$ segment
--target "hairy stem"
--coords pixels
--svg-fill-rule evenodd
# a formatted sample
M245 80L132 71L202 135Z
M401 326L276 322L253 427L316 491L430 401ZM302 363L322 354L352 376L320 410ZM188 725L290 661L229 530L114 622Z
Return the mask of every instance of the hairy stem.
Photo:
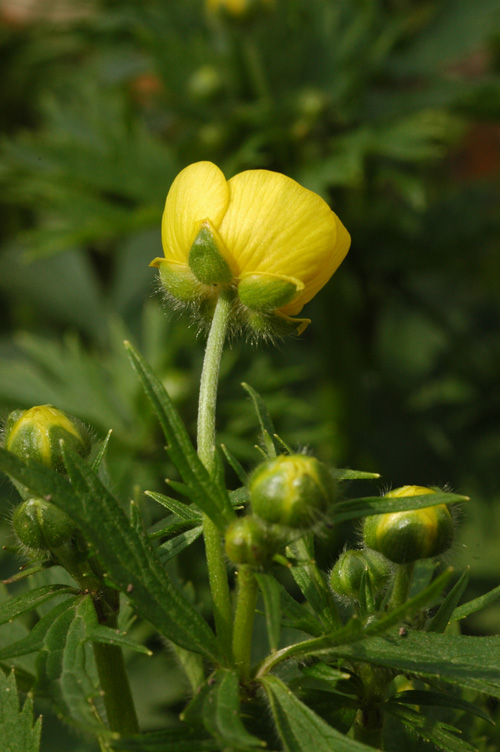
M394 578L392 593L391 593L388 605L389 609L392 610L403 604L408 599L414 571L415 562L409 562L411 563L397 565L396 572Z
M233 652L235 663L243 679L250 677L252 636L258 592L258 585L252 568L247 565L241 565L238 572L238 589L233 638Z
M225 290L220 293L214 312L206 348L200 384L197 439L198 455L209 472L213 474L215 467L215 442L216 404L220 364L232 307L233 295L230 290ZM204 515L203 528L210 586L213 602L216 631L222 645L230 648L232 641L232 611L230 593L222 541L219 530L209 518Z

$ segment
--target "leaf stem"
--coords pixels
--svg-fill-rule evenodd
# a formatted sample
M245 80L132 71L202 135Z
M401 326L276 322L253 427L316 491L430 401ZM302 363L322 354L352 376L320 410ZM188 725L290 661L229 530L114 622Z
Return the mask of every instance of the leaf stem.
M258 593L258 584L252 568L247 565L240 565L238 572L238 590L234 624L233 643L233 654L236 665L243 679L250 678L252 636Z
M225 340L233 303L233 294L231 290L222 290L216 304L208 337L200 383L197 435L197 449L199 457L209 472L213 477L215 470L215 438L216 404L220 365ZM230 593L223 547L220 532L216 526L208 517L204 516L203 528L210 586L213 602L216 631L222 645L230 649L232 641L232 611Z

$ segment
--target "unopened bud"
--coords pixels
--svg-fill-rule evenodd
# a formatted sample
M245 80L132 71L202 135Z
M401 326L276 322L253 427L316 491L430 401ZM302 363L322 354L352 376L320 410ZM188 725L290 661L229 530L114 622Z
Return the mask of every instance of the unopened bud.
M389 580L392 566L386 557L374 550L368 549L361 550L349 550L342 553L333 568L330 575L330 584L333 590L340 595L355 599L359 599L362 578L365 573L370 578L372 590L376 593L383 589Z
M440 555L448 549L453 541L455 525L447 505L442 504L435 506L405 511L369 516L364 521L363 536L366 546L379 552L395 563L402 564ZM417 486L404 486L388 493L385 497L398 498L416 496L435 493L433 489Z

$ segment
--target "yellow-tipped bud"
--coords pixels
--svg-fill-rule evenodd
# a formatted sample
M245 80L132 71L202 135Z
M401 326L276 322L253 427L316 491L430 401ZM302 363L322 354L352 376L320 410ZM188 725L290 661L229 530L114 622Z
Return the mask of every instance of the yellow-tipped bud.
M402 564L440 555L448 549L453 541L455 527L453 519L447 505L443 504L425 508L370 516L365 519L363 530L363 536L366 546L379 552L395 563ZM398 498L416 496L435 493L434 489L418 486L404 486L388 493L385 497Z
M50 405L43 405L24 410L16 410L8 416L5 434L5 448L14 454L25 459L34 459L60 472L64 472L64 464L62 458L60 440L83 456L89 455L91 445L89 433L82 423Z

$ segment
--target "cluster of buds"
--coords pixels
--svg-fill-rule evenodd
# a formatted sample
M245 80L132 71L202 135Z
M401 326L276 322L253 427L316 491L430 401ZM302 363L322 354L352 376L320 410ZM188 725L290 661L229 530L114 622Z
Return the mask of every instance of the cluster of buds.
M315 528L325 519L336 496L336 487L333 477L325 465L313 457L299 454L279 456L266 461L257 467L250 478L249 491L252 513L233 522L226 532L226 552L230 560L237 564L247 564L258 567L267 566L274 555L292 539L306 531Z
M178 306L191 306L202 316L211 316L214 304L223 289L234 293L233 326L250 330L254 337L301 333L309 323L308 319L294 318L328 281L345 257L350 246L350 236L340 220L322 199L287 176L266 170L247 170L227 181L220 169L211 162L198 162L182 170L173 182L167 197L162 222L162 240L165 257L154 259L150 264L158 268L161 283L171 301Z
M61 474L66 474L61 449L62 442L85 458L91 451L91 440L89 432L80 421L49 405L44 405L25 410L15 410L9 416L6 423L4 439L5 448L22 459L39 462ZM23 501L14 511L12 521L15 534L25 553L32 558L49 559L64 566L70 571L82 572L81 562L85 555L76 543L78 532L72 519L46 498L33 497L30 490L15 482Z

